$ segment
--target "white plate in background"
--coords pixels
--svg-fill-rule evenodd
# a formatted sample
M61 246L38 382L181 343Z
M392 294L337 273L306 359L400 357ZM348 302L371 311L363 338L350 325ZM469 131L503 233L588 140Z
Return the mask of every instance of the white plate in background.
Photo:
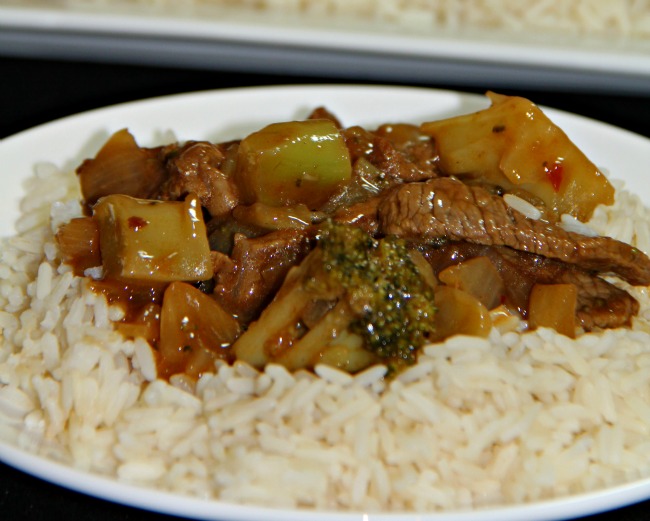
M428 34L393 28L334 24L325 21L253 14L235 11L218 16L202 14L180 6L175 9L117 9L111 2L89 9L39 2L17 2L13 0L0 0L0 54L46 58L62 58L280 74L288 74L408 83L451 84L498 88L516 87L570 89L647 94L650 90L650 38L592 37L576 34L525 32L432 31Z

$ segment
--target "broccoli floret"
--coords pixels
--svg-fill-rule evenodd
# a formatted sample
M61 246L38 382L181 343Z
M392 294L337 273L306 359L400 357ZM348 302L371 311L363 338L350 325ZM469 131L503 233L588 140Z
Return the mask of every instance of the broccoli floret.
M394 369L414 363L419 350L434 333L433 317L435 312L433 288L425 282L410 257L406 243L400 239L389 237L376 240L358 227L329 223L319 243L323 253L323 266L331 282L341 286L355 316L350 325L350 329L364 338L367 349L373 352Z

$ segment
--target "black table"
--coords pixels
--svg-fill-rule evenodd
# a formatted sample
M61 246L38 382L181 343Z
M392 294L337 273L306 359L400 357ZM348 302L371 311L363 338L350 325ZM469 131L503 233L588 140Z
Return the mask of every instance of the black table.
M2 109L0 119L0 138L51 120L83 111L123 102L176 93L235 87L287 84L341 83L349 81L331 77L324 78L232 73L227 71L170 69L151 67L6 58L0 58L0 95ZM39 480L0 463L0 519L32 521L51 519L111 521L128 520L156 521L179 519L126 507L85 496ZM602 93L525 91L498 89L499 92L527 97L537 103L598 119L650 137L650 92L645 96L631 96ZM585 519L593 521L633 521L650 520L650 501ZM487 85L480 89L463 87L442 82L428 87L445 88L479 93L492 87Z

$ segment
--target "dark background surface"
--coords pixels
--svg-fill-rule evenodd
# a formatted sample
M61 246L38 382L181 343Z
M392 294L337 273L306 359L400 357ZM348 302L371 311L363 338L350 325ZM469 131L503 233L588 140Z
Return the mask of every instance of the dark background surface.
M58 118L118 103L164 95L204 90L263 85L351 83L335 77L297 76L283 76L211 70L194 70L64 61L6 58L0 57L0 107L0 138ZM55 519L74 521L91 519L120 521L139 520L146 521L179 519L123 506L92 498L37 479L0 463L0 519L33 521ZM523 90L497 88L499 92L524 96L539 104L576 113L612 124L650 137L650 94L629 96L612 93L546 91L530 89ZM591 521L619 520L624 521L650 520L650 500L621 509L585 518ZM444 78L435 84L417 85L481 93L493 87L469 88L444 82ZM416 85L405 79L403 85Z

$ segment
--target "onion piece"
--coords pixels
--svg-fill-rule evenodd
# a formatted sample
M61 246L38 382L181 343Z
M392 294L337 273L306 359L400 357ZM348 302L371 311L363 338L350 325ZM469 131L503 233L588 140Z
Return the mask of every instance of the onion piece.
M164 377L169 377L180 372L197 379L204 372L215 372L215 361L219 359L232 361L231 345L240 334L240 326L236 319L229 314L210 296L203 293L189 284L182 282L172 282L165 291L160 320L160 340L158 348L159 358L159 374Z
M139 147L134 138L127 129L122 129L111 136L94 158L84 161L77 170L83 198L86 203L90 205L94 204L100 197L113 194L122 194L145 199L150 197L155 192L166 177L162 156L161 149L148 149Z

